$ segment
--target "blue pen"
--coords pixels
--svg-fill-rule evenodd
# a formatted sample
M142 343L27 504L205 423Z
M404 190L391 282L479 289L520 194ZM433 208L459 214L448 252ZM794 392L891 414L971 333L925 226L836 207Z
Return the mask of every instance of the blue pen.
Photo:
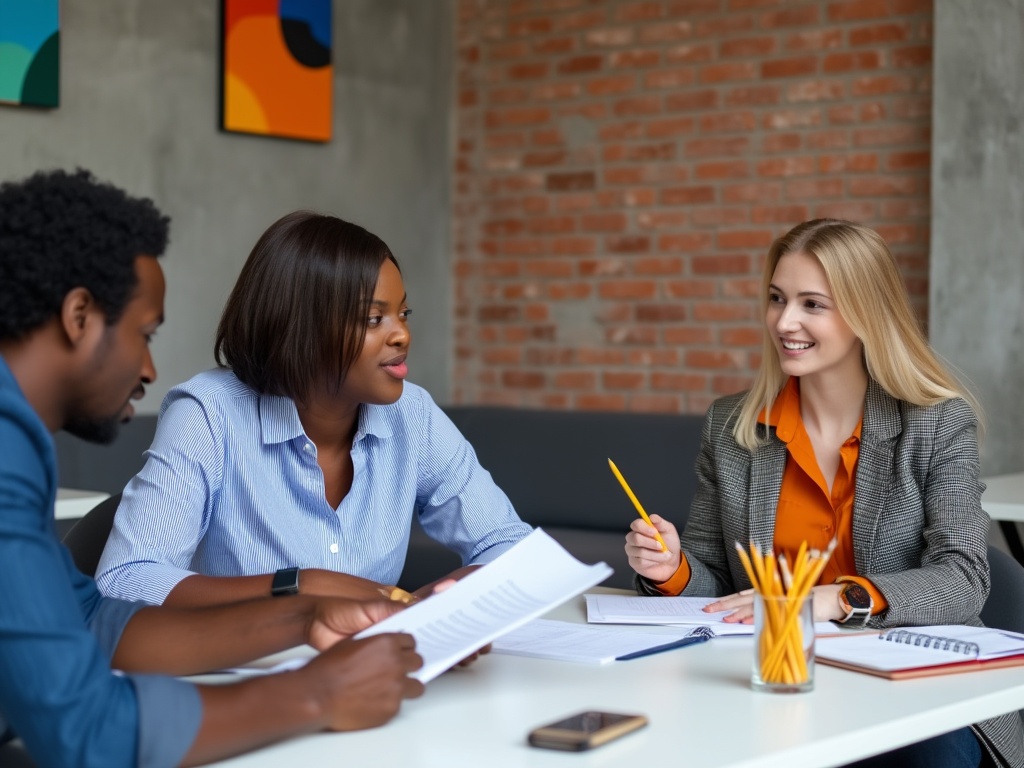
M629 660L659 653L665 651L671 650L705 642L714 637L713 631L708 627L701 626L695 629L685 637L675 641L616 657L616 660Z

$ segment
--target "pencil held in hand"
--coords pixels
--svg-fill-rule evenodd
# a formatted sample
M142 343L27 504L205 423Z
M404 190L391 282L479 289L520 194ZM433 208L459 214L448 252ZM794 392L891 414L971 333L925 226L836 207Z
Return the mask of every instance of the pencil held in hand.
M611 469L620 484L632 502L636 510L644 521L655 530L655 537L659 543L662 551L667 552L668 548L660 534L645 511L623 476L613 461L609 457L608 462Z

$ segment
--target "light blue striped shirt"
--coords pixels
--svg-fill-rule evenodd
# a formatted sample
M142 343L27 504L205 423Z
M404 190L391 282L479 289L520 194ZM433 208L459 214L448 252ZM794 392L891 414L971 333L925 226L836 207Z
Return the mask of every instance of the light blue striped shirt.
M128 483L98 570L97 582L105 595L160 604L181 580L194 573L218 576L264 575L285 567L324 568L391 584L397 582L405 562L413 513L417 513L426 534L459 553L464 564L482 564L494 559L531 532L478 461L474 450L425 390L406 381L401 399L390 405L362 405L351 453L354 467L353 486L335 511L326 501L323 475L316 459L316 446L305 434L292 399L257 394L228 370L211 370L171 390L163 402L156 435L141 472Z

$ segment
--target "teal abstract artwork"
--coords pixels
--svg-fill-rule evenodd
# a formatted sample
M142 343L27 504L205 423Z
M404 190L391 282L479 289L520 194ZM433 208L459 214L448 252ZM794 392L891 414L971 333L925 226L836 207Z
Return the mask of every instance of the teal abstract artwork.
M59 102L59 23L58 0L0 0L0 102L41 107L57 107Z

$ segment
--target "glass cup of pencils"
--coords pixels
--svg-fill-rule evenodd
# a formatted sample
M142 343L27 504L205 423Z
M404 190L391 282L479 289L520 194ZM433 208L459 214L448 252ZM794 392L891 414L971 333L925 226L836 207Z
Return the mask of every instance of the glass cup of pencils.
M752 675L752 685L755 690L784 693L792 693L814 690L814 633L812 596L808 595L802 599L792 599L784 595L770 597L755 593L754 612L754 657Z
M764 554L751 542L749 555L737 542L738 554L754 588L754 653L752 683L754 689L775 692L801 692L813 690L814 681L814 627L811 588L815 585L834 547L834 542L825 553L807 549L806 543L801 546L791 567L784 555Z

